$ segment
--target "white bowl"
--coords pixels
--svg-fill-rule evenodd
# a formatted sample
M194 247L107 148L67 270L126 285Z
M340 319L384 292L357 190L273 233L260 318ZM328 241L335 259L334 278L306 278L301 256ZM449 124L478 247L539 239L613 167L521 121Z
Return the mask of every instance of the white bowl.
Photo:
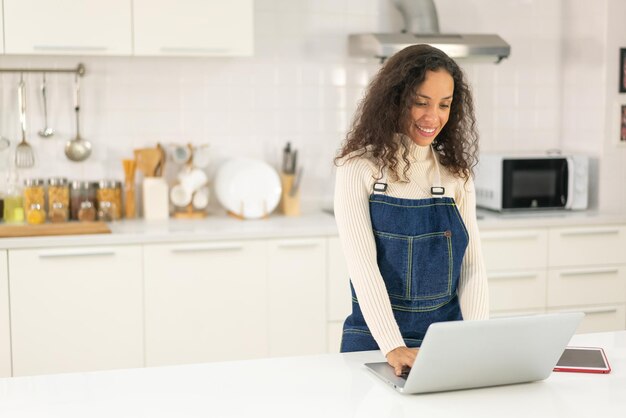
M216 174L214 187L216 196L221 205L229 211L246 219L254 219L263 217L271 213L279 203L282 189L280 179L276 171L269 165L263 161L246 158L234 158L223 163L219 168Z

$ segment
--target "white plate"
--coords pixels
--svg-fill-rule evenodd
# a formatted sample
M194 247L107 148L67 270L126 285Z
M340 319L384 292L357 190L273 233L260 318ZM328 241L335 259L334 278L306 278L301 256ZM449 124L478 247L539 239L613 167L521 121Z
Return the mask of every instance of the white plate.
M255 219L260 218L272 212L279 203L282 189L280 179L277 173L273 168L263 161L245 158L234 158L223 163L218 169L215 180L215 194L221 205L229 211L246 219Z

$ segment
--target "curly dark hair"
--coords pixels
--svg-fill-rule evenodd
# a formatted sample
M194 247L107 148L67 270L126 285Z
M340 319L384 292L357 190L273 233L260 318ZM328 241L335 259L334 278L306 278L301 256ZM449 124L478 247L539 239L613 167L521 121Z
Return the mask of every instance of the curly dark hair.
M423 44L408 47L391 56L382 67L369 85L365 97L360 103L355 114L351 129L347 134L340 150L334 161L337 166L342 159L352 153L348 159L360 156L369 151L379 166L389 168L393 180L408 182L407 173L409 166L409 150L407 144L394 138L396 133L405 133L410 122L410 110L415 101L416 92L425 79L427 71L446 70L454 79L454 89L448 121L433 142L433 147L439 154L440 163L455 175L466 179L470 176L477 161L478 141L472 96L463 72L454 60L439 49ZM398 172L398 151L401 147L405 165L402 175Z

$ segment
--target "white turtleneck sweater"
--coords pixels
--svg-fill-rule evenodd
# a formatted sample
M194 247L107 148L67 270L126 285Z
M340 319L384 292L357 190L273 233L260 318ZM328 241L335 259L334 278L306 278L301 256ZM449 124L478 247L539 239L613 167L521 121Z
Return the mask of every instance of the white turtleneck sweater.
M334 207L336 221L348 269L365 321L381 350L385 355L395 348L405 345L392 311L391 305L384 282L377 264L375 241L369 213L369 201L375 176L379 173L379 167L366 155L349 159L344 159L337 168ZM473 180L456 177L439 164L442 184L445 188L445 196L454 198L469 235L469 242L462 264L458 292L461 310L464 320L487 319L489 315L488 285L482 255L476 218L475 197ZM407 173L409 182L393 182L390 175L387 176L387 195L399 198L414 199L429 198L435 166L434 158L430 147L422 147L409 140L409 169ZM399 173L403 173L404 161L399 158Z

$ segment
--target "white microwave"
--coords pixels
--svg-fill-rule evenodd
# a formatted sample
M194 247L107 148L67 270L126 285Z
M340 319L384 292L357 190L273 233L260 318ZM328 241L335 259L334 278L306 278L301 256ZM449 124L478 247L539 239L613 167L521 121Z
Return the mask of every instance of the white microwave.
M476 201L478 207L498 211L557 209L582 210L587 209L589 200L589 157L582 155L527 155L481 154L475 173Z

